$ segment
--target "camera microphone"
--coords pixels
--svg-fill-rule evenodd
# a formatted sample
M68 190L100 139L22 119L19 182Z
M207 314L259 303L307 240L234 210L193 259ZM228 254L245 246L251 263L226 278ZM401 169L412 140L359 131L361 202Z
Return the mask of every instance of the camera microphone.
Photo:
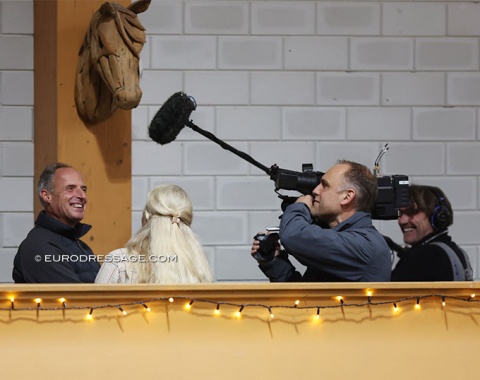
M190 115L196 108L196 103L194 99L183 92L177 92L168 99L157 112L153 118L148 129L150 138L154 141L162 145L167 144L176 139L176 138L180 132L189 121Z

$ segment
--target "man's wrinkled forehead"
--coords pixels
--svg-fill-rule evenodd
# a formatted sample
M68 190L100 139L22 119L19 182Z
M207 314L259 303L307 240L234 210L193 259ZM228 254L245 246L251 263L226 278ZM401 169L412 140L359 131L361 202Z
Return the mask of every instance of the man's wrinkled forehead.
M75 185L83 187L85 186L84 180L80 172L75 169L71 168L60 168L55 171L53 179L53 183L55 187L58 185L60 186Z

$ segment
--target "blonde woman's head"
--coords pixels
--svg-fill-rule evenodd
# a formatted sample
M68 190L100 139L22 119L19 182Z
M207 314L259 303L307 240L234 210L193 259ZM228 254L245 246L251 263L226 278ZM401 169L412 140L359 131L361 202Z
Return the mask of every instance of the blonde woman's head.
M142 217L142 227L134 237L127 243L126 247L129 254L151 258L147 263L128 264L138 275L138 282L145 283L190 283L213 282L213 277L202 246L197 236L190 227L193 219L192 203L187 193L180 187L176 185L159 185L149 192Z
M164 184L156 187L149 192L143 214L142 225L149 221L153 217L164 217L171 218L173 223L182 222L190 227L193 217L192 203L187 193L178 185L170 185ZM180 219L179 222L176 218Z

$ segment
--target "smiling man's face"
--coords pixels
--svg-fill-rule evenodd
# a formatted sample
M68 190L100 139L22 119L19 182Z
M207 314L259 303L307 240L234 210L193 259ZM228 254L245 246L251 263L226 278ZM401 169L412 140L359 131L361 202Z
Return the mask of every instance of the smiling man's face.
M87 189L81 174L73 168L60 168L55 171L53 179L53 192L43 189L41 193L42 198L47 204L45 211L51 216L57 219L67 225L73 227L84 218L85 208L87 201L86 193Z
M431 224L429 219L425 213L417 208L415 203L412 208L400 209L400 215L398 219L398 223L403 233L403 238L405 243L409 245L415 244L421 240L426 236L433 232L433 228Z

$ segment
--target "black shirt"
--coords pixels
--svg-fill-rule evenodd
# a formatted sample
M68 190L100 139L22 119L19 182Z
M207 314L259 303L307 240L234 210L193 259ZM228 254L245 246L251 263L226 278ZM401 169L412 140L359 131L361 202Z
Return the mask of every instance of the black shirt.
M447 229L434 232L403 252L398 254L400 259L392 272L392 281L454 281L452 265L447 253L440 246L429 243L437 242L443 242L453 249L465 267L466 267L465 259L459 247L454 243L449 235Z

